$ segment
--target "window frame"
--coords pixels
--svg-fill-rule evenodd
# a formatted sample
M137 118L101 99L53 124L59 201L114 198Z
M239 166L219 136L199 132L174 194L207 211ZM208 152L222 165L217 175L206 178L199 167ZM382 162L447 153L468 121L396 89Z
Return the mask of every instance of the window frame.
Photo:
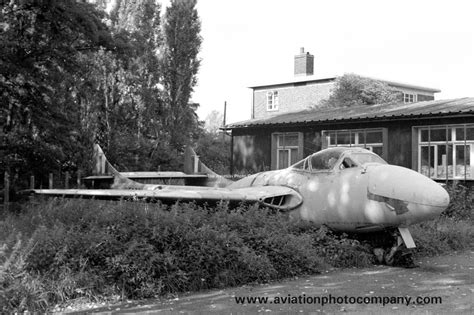
M267 111L278 111L279 109L279 94L278 90L274 90L270 91L267 91L265 95L266 95L266 107Z
M417 102L417 95L418 94L414 93L403 92L403 99L405 104L409 103L413 103Z
M413 133L415 142L413 146L413 161L414 169L420 173L434 180L459 180L470 181L474 180L474 139L470 140L465 139L467 134L467 128L474 128L474 124L447 124L445 125L413 126ZM464 147L464 153L463 164L458 164L464 166L464 174L457 176L457 149L458 145ZM431 141L431 130L446 130L446 139L438 141ZM423 172L422 167L422 147L428 147L428 173ZM439 146L445 146L446 165L439 165L438 156ZM456 130L461 127L465 133L464 139L457 140ZM422 141L422 131L428 131L428 141ZM433 150L433 169L431 166L431 150ZM466 164L467 157L466 152L469 154L469 164ZM439 167L445 167L444 174L439 169ZM451 165L451 176L449 171ZM448 150L451 146L451 152ZM452 155L450 157L448 153Z
M272 160L271 164L273 169L283 169L288 167L294 164L303 159L303 132L276 132L272 134ZM280 146L279 140L281 136L285 137L286 136L297 136L298 144L289 146L286 145ZM288 151L288 165L284 166L279 166L280 160L280 151ZM296 155L295 159L296 161L292 163L292 154L291 150L293 150L296 149Z
M387 160L388 134L388 128L363 128L361 129L348 129L326 130L321 131L323 145L322 146L323 149L331 147L343 146L354 147L359 147L367 149L372 152L374 152L374 148L381 148L382 154L377 154L383 158L381 159ZM381 132L382 142L367 142L367 133ZM338 133L346 133L349 132L349 144L338 144L337 139ZM364 133L364 142L360 144L359 135L360 133ZM330 136L334 133L335 135L335 144L331 144L331 140ZM352 143L352 134L354 134L354 143Z

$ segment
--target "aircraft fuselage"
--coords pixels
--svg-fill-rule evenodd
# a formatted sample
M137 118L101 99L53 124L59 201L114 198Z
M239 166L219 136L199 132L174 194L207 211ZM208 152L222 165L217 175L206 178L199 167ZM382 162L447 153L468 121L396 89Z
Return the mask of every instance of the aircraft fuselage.
M418 172L402 167L379 163L353 164L348 167L344 167L344 160L351 157L351 149L340 156L331 169L322 170L306 167L297 168L291 167L286 169L259 173L240 180L229 186L230 189L243 187L274 186L286 186L295 190L302 198L302 203L293 209L289 209L292 217L300 218L326 225L332 229L351 232L367 232L381 230L390 227L405 227L415 223L434 218L440 214L449 204L449 196L442 186Z

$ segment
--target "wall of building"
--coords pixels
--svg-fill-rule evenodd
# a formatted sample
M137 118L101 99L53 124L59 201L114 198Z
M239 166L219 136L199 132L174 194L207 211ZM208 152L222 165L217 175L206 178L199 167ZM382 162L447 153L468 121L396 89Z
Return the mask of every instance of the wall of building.
M239 132L233 132L233 174L243 174L254 173L267 170L270 170L271 162L271 133L265 130L256 130L250 133L245 132L239 135Z
M427 90L408 88L395 85L389 85L404 93L407 93L417 95L417 101L425 101L434 100L435 98L434 93L426 91Z
M253 92L253 119L263 119L279 115L283 113L298 111L317 106L321 101L328 98L334 87L335 81L329 81L325 82L304 82L291 84L279 85L269 87L255 88ZM434 100L434 93L424 90L404 87L395 85L390 85L403 93L413 94L417 96L417 101L425 101ZM278 100L279 98L278 110L267 110L267 92L278 91Z
M310 83L303 82L290 85L285 85L270 87L258 88L254 89L253 96L253 114L255 119L259 119L271 117L284 113L289 112L304 110L318 105L321 100L328 98L334 85L334 81L320 83L316 82ZM267 111L267 93L272 91L278 91L279 104L278 105L278 110Z
M362 123L316 124L310 124L302 126L298 126L271 128L237 129L233 131L234 137L234 172L238 173L245 169L246 173L253 172L258 172L268 168L271 163L271 137L272 133L295 132L302 132L304 136L303 145L303 158L322 149L323 147L321 131L375 128L385 128L387 131L387 137L384 144L384 151L383 156L388 163L413 169L417 168L414 152L414 140L413 127L433 125L473 124L473 118L431 118L427 117L423 119L399 121L375 121ZM245 148L243 152L241 148Z

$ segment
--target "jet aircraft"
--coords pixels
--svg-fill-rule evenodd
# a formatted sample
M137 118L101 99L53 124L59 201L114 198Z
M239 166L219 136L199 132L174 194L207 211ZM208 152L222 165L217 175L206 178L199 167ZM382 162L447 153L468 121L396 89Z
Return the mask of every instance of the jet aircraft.
M199 161L193 150L188 156L188 165L193 163L194 171L201 170L200 177L204 172L207 179L207 186L183 186L139 183L129 178L126 173L119 173L106 159L98 145L96 150L105 158L98 163L100 168L106 168L113 178L111 189L35 189L30 191L40 195L105 199L120 199L124 198L141 199L149 201L158 200L167 203L179 201L216 202L223 200L231 203L256 202L263 206L289 213L290 217L311 221L319 225L325 225L333 230L351 233L365 233L385 231L394 231L394 245L384 254L387 264L393 262L394 254L404 246L412 249L416 245L408 229L410 225L435 218L449 206L449 195L440 184L417 172L400 166L390 165L377 155L363 148L351 147L333 147L315 153L285 169L263 172L246 177L236 181L231 181L215 174ZM183 173L167 175L162 172L160 176L185 178L198 174L187 174Z

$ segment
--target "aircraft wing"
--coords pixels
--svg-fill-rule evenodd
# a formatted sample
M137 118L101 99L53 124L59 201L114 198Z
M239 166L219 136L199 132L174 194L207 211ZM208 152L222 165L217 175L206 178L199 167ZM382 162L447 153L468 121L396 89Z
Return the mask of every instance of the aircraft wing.
M132 189L35 189L27 191L39 195L63 197L72 197L102 199L115 200L126 199L152 201L159 200L165 203L180 201L190 201L214 203L220 201L228 201L232 203L249 202L257 202L264 206L281 210L290 210L300 205L303 201L301 195L291 188L282 186L268 186L237 188L236 189L193 186L182 186L158 185L153 189L136 190Z

